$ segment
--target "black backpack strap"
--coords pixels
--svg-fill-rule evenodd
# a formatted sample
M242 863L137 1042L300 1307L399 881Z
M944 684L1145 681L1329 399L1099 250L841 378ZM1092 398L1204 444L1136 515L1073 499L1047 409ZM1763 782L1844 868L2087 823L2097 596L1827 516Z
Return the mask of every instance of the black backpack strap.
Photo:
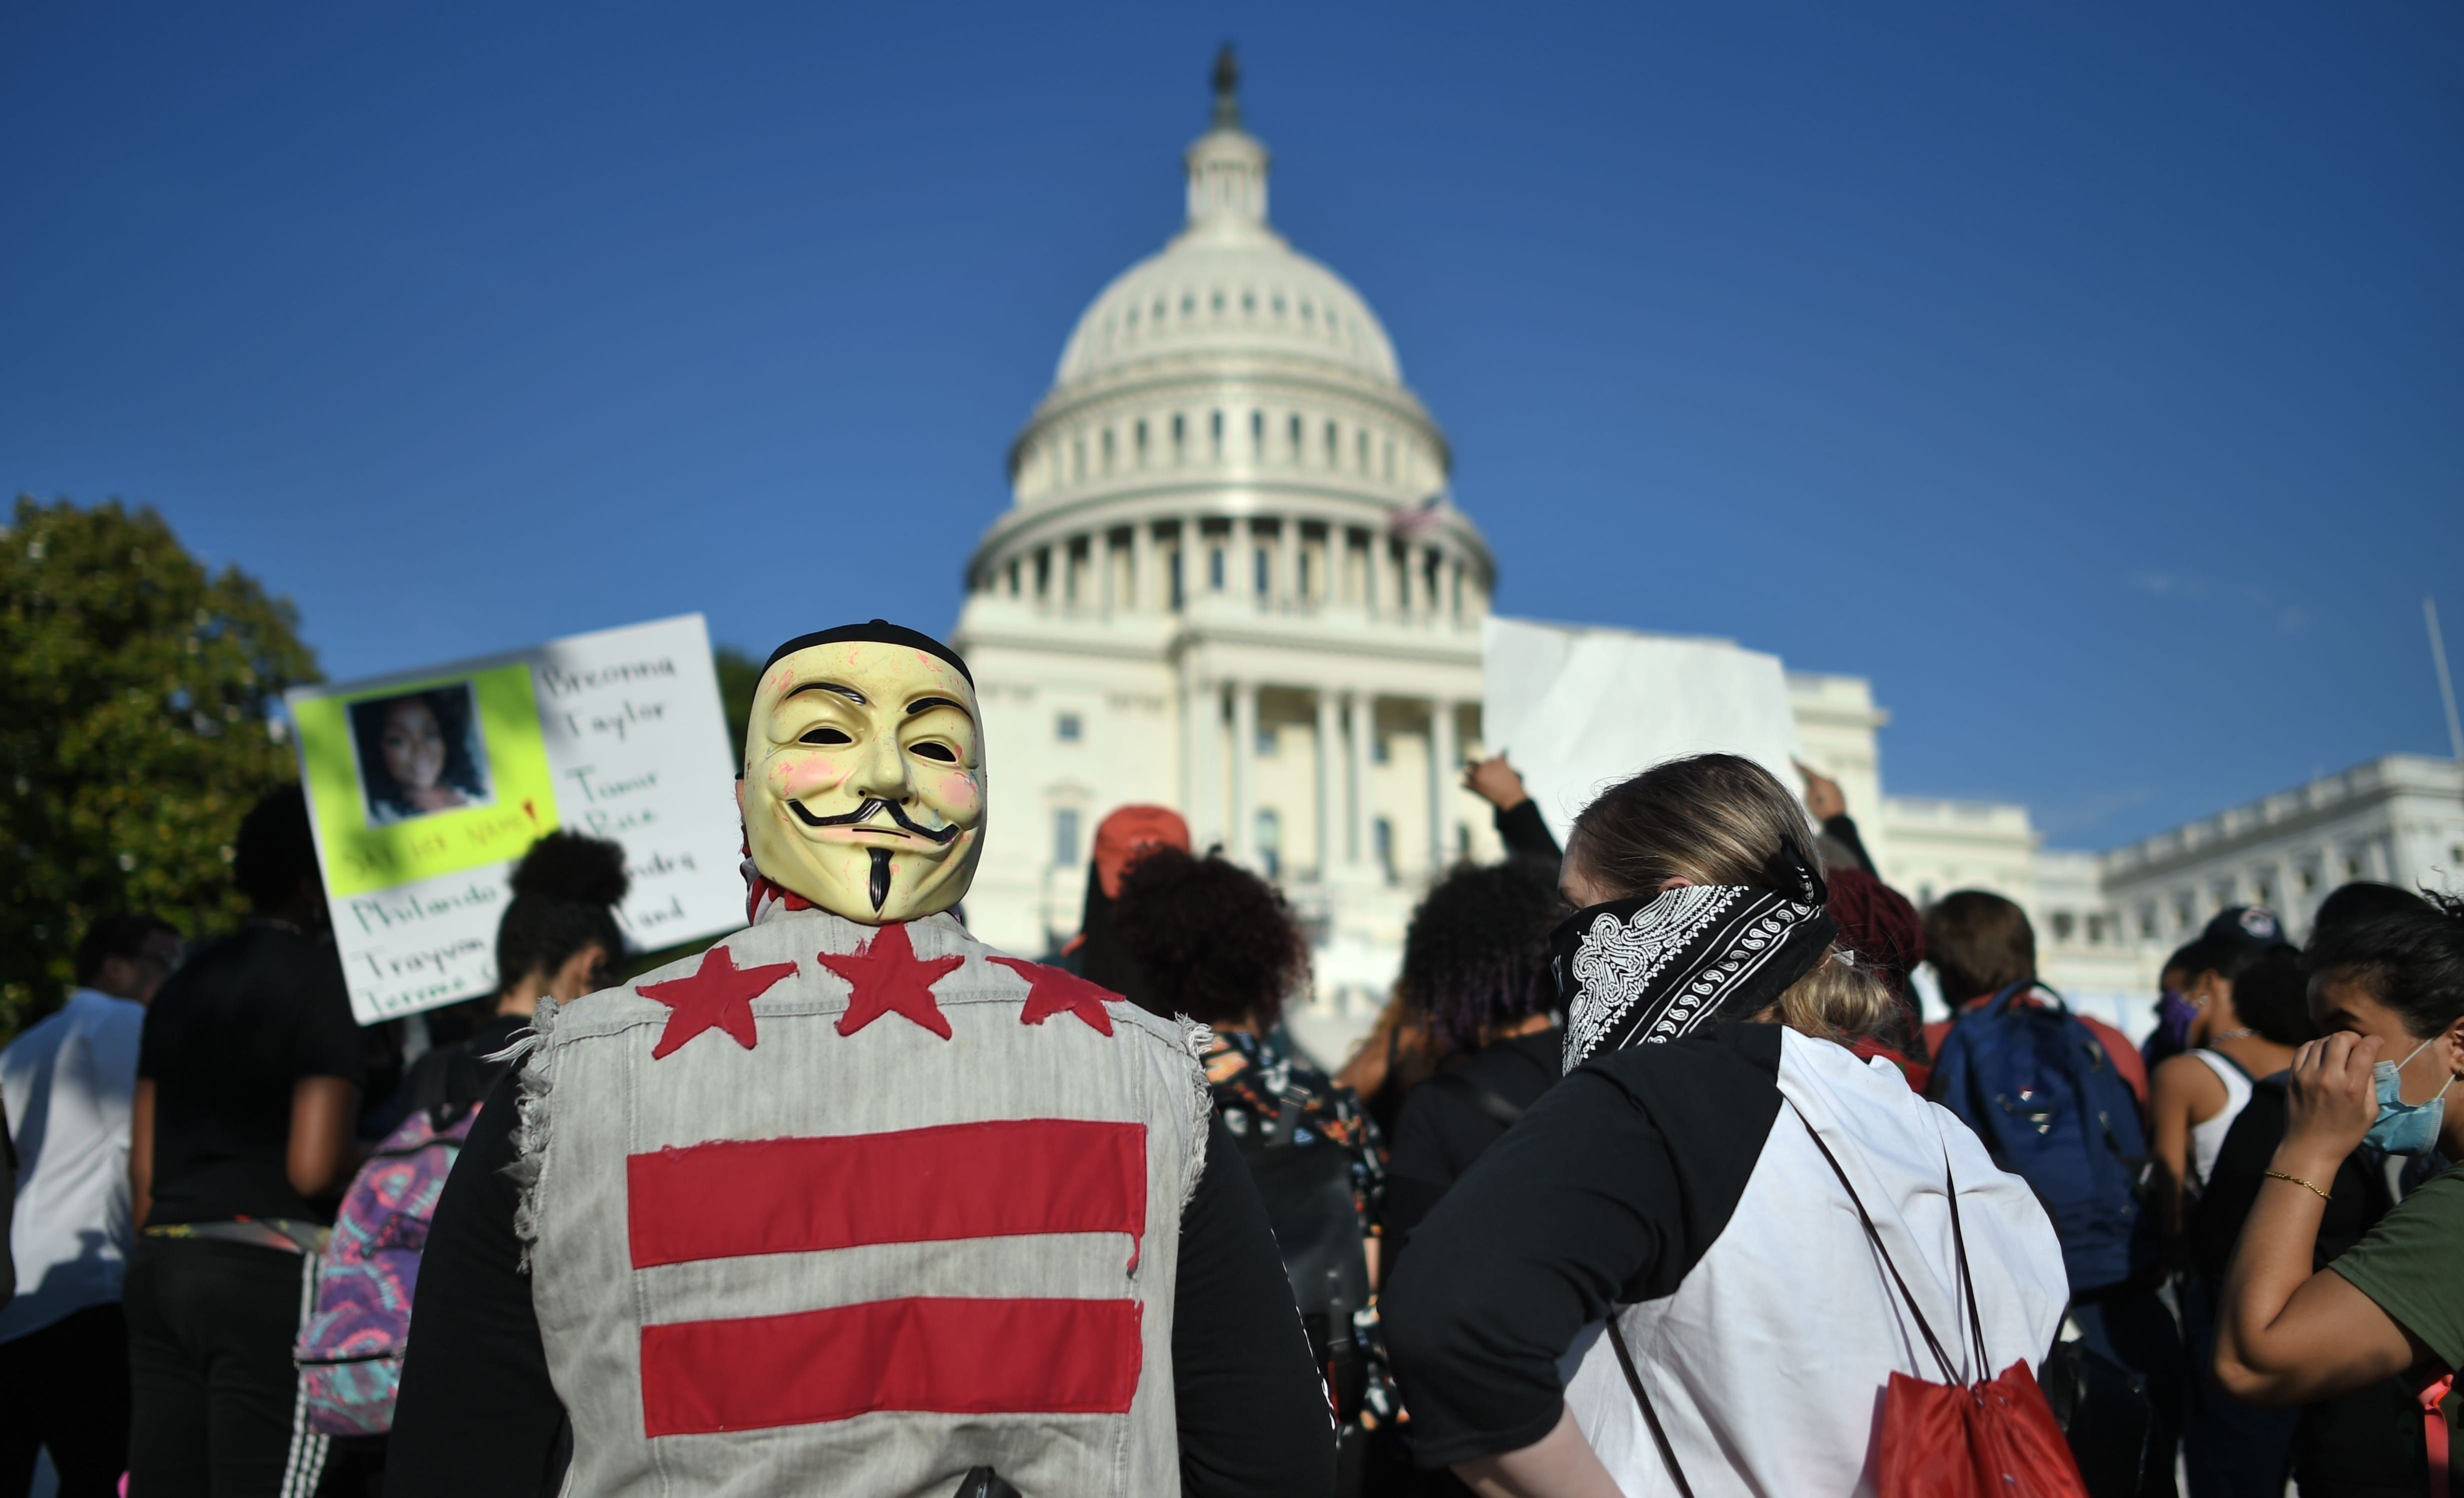
M1630 1349L1619 1330L1617 1309L1613 1305L1607 1323L1607 1334L1625 1378L1681 1498L1694 1498L1693 1492L1641 1380Z
M1473 1080L1459 1070L1441 1072L1429 1079L1429 1085L1459 1100L1468 1104L1503 1126L1511 1127L1526 1112L1525 1108L1515 1104L1493 1090Z

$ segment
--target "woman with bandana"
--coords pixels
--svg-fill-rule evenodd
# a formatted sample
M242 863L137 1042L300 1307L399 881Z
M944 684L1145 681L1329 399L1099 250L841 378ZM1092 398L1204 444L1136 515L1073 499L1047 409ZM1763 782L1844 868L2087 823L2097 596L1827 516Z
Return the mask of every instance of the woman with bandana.
M1561 883L1576 913L1552 936L1552 972L1567 1011L1566 1077L1492 1147L1421 1223L1385 1298L1385 1314L1422 1464L1448 1464L1484 1494L1595 1495L1648 1491L1849 1493L1870 1474L1882 1390L1892 1376L1971 1385L2045 1355L2068 1293L2057 1235L2023 1181L1996 1170L1972 1134L1909 1090L1895 1068L1856 1058L1846 1044L1889 1023L1896 1007L1881 982L1839 954L1805 812L1774 777L1741 757L1709 754L1661 764L1607 791L1575 821Z
M2218 1380L2242 1399L2278 1405L2323 1399L2399 1377L2416 1394L2424 1433L2410 1475L2433 1492L2453 1492L2460 1464L2453 1376L2464 1357L2464 1176L2449 1167L2412 1190L2356 1245L2319 1267L2313 1254L2344 1161L2365 1143L2394 1157L2464 1158L2464 1111L2446 1107L2464 1066L2464 900L2433 895L2428 901L2322 932L2309 953L2311 1009L2328 1034L2302 1046L2292 1067L2285 1131L2267 1170L2227 1277L2215 1358Z

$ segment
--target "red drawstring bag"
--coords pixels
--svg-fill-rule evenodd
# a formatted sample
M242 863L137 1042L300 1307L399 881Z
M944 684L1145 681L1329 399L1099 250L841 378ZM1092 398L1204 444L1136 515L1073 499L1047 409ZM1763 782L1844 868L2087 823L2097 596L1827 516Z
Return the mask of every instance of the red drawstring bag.
M1887 1381L1878 1434L1877 1490L1880 1498L2089 1498L2075 1458L2027 1362L2017 1360L1993 1379L1969 1386L1927 1323L1844 1170L1809 1122L1808 1133L1845 1187L1871 1242L1947 1380L1935 1383L1893 1370ZM1682 1498L1694 1498L1613 1315L1607 1325L1614 1351ZM1961 1221L1956 1183L1945 1157L1962 1293L1979 1366L1989 1366Z
M2088 1498L2072 1452L2028 1364L2020 1359L1990 1380L1969 1386L1927 1323L1844 1170L1815 1130L1807 1130L1855 1203L1870 1242L1897 1287L1947 1381L1935 1384L1893 1370L1887 1382L1879 1437L1877 1486L1880 1498ZM1960 1285L1978 1368L1991 1368L1964 1237L1956 1181L1946 1152L1945 1164Z
M1990 1381L1972 1386L1928 1382L1893 1371L1886 1389L1879 1441L1878 1492L1884 1498L2085 1498L2085 1488L2069 1447L2028 1365L2021 1359Z

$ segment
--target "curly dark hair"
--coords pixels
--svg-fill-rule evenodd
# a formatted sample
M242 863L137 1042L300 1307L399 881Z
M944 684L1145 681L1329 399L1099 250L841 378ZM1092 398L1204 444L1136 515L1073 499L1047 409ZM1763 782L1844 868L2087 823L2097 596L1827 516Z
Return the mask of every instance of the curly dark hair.
M1211 852L1201 859L1173 848L1158 848L1143 855L1123 873L1113 914L1116 937L1146 974L1148 993L1137 1002L1159 1016L1184 1015L1209 1024L1246 1023L1270 1028L1280 1017L1284 995L1308 973L1308 946L1280 893L1263 879Z
M608 963L624 957L627 941L613 913L629 889L623 847L613 842L561 829L538 840L509 877L515 894L500 922L496 945L499 983L510 989L527 978L550 976L579 951L595 944Z
M1484 1031L1548 1010L1555 1000L1548 947L1551 931L1570 912L1551 872L1535 861L1516 859L1497 866L1462 866L1432 889L1413 915L1405 938L1400 989L1404 1005L1425 1017L1441 1054L1467 1050L1479 1044Z

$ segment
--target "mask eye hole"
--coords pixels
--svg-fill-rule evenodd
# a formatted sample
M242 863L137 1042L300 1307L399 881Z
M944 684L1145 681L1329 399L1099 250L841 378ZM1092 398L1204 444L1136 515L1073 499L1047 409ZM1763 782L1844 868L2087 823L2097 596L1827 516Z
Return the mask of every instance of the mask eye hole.
M911 752L921 758L942 763L953 764L957 763L957 756L950 746L937 742L927 741L911 745Z
M809 730L801 736L798 741L806 744L825 746L838 746L852 743L851 736L835 727L820 726Z

